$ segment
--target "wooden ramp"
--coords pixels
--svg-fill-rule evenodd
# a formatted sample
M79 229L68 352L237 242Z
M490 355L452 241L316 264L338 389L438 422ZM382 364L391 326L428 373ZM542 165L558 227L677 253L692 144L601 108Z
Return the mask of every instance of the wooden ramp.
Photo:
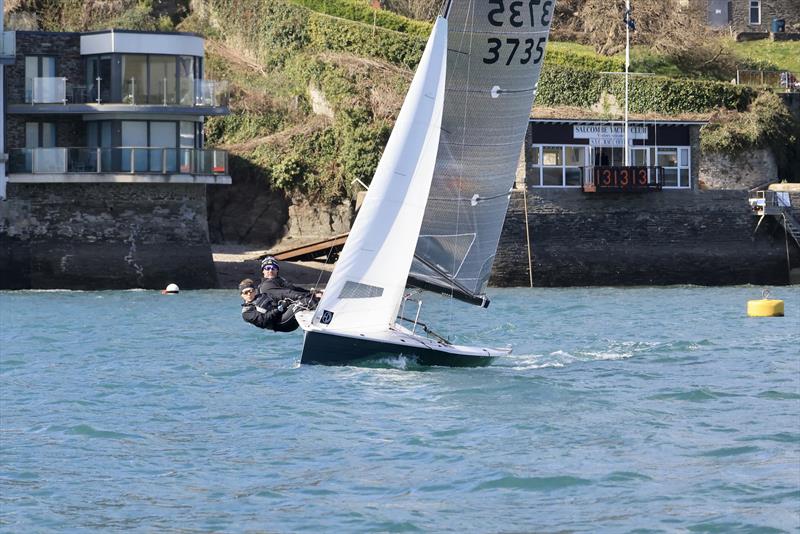
M273 255L277 260L284 261L310 261L322 259L329 263L333 263L338 259L338 255L342 248L349 234L345 233L325 240L307 244L282 251Z

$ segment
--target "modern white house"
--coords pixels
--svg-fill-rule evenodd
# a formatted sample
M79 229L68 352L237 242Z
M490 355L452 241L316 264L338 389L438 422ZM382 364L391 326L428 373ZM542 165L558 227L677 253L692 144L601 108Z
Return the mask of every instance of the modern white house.
M3 117L2 162L0 183L5 201L0 204L0 285L4 288L162 288L171 281L184 288L216 287L216 276L208 240L206 187L231 184L227 152L206 147L202 128L207 117L229 114L227 83L204 77L204 38L194 34L108 30L84 33L28 31L3 32L1 60L6 71Z

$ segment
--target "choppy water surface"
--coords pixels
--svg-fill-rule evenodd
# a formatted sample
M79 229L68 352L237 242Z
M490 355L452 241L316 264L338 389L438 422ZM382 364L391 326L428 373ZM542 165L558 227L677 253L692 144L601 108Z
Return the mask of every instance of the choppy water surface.
M515 354L487 368L418 370L405 361L375 362L377 368L298 366L302 334L268 334L240 321L237 296L229 291L186 292L174 297L151 292L0 292L0 530L10 532L61 530L296 531L619 532L771 532L800 530L800 288L778 288L772 293L786 301L786 318L746 318L746 300L761 297L758 287L494 290L490 310L451 305L447 300L430 296L423 307L425 318L459 342L514 346Z

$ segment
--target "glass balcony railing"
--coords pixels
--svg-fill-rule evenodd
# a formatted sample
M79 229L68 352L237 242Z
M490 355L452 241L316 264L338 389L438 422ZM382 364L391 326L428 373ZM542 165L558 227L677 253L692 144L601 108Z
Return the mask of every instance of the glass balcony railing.
M228 155L226 151L211 149L130 147L106 148L56 148L9 149L8 173L42 173L51 174L74 173L119 173L142 174L217 174L224 175L228 173Z
M16 52L16 32L12 31L5 31L0 34L0 56L6 57L15 56Z
M26 101L33 103L59 103L63 104L67 102L66 91L66 78L58 77L44 77L31 79L29 87L30 93L26 95Z
M202 107L227 107L229 103L228 81L198 80L189 78L171 79L151 80L150 86L141 80L134 78L124 80L121 102L114 102L110 95L110 86L98 78L91 86L67 83L66 78L34 78L26 80L25 103L98 103L119 103L135 105L187 106Z
M174 79L164 78L158 81L151 80L149 89L142 79L130 78L125 80L122 99L123 103L138 105L166 105L213 107L229 106L228 81L198 80L187 78L179 78L177 85Z

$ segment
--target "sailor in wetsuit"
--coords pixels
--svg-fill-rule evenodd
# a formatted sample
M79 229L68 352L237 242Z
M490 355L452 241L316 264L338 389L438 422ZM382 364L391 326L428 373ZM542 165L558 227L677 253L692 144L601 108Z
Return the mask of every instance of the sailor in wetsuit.
M270 296L276 302L287 301L291 303L302 305L304 309L316 309L317 304L323 292L318 291L310 291L300 287L291 284L279 275L279 265L276 259L268 255L261 263L263 278L259 287L259 293Z
M240 294L243 300L242 309L242 316L243 320L260 328L265 329L269 328L275 330L275 327L280 324L282 313L268 296L259 294L255 287L255 283L250 279L244 279L239 285Z
M277 304L270 296L259 293L251 279L244 279L239 286L244 303L242 305L242 319L260 328L271 329L277 332L290 332L295 330L300 326L294 316L295 312L302 309L302 305L289 303L285 300Z

